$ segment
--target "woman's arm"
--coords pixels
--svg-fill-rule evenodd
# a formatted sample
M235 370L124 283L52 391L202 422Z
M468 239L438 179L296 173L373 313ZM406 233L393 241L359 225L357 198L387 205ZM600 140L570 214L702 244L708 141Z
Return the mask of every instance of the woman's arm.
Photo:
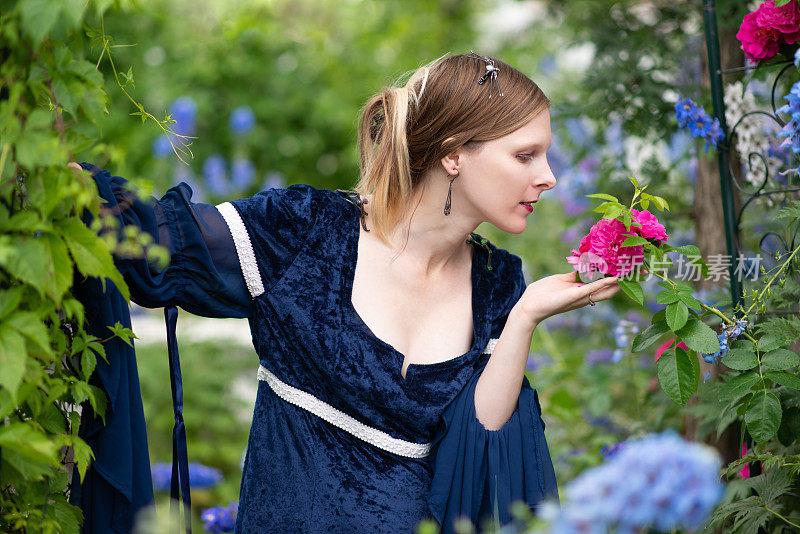
M612 298L620 291L616 277L601 279L585 285L576 282L576 272L548 276L528 286L522 296L509 313L505 326L475 387L475 412L478 419L487 430L498 430L504 426L516 409L527 362L533 332L540 322L548 317L587 305L589 294L595 302Z

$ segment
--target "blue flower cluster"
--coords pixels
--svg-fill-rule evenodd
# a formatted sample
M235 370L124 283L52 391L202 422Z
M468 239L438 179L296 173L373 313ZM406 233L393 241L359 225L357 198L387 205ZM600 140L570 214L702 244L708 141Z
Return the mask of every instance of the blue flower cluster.
M542 502L537 514L549 523L549 534L596 533L639 533L644 528L652 528L662 531L677 529L698 529L725 492L719 476L721 460L717 452L704 445L686 441L671 430L636 440L629 440L603 464L583 472L565 487L565 502L561 507L553 501Z
M614 329L615 341L617 348L613 354L612 361L615 363L620 361L624 355L624 348L628 345L631 335L635 336L639 331L639 327L637 323L629 320L621 319L615 327Z
M778 109L777 112L791 115L791 120L783 126L782 130L778 133L778 137L784 137L786 138L780 146L790 146L795 154L800 152L800 114L800 82L796 82L792 87L788 95L783 98L789 102Z
M236 135L244 135L250 132L255 127L255 116L252 109L248 106L239 106L231 114L229 120L229 125L232 132Z
M218 484L223 479L220 470L197 463L189 463L189 474L190 488L197 489L212 487ZM151 467L151 472L153 481L153 485L156 492L170 492L172 465L169 463L159 463Z
M715 149L718 142L724 139L725 136L722 130L718 119L712 119L704 109L703 106L699 106L690 99L686 98L678 101L675 106L675 111L679 126L684 127L688 127L690 133L695 137L705 138L706 142L703 150L707 152L710 145L713 145Z
M752 326L753 325L746 320L737 320L735 324L724 329L717 336L719 340L719 350L712 354L703 354L704 361L708 363L714 364L718 363L718 359L724 357L729 350L729 342L735 339L744 332L748 325Z
M234 531L238 506L238 502L233 502L227 507L214 507L203 510L201 514L201 519L204 523L204 527L207 532L214 533L230 532Z

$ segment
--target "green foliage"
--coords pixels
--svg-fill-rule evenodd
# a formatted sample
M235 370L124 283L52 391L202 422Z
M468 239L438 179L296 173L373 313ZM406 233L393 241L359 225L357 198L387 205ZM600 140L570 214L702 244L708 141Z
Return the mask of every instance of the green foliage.
M117 324L105 341L84 332L84 308L72 294L73 283L89 276L112 281L127 298L130 292L111 258L119 245L108 215L103 215L93 179L66 166L77 151L88 149L98 134L94 120L106 111L109 100L104 78L88 55L86 28L97 23L112 3L51 0L6 1L0 11L0 80L0 237L0 402L2 462L0 469L0 529L4 532L78 532L83 521L81 510L68 504L68 484L73 468L82 480L93 456L89 446L77 436L80 420L76 407L87 402L99 416L105 417L107 400L104 392L89 382L99 357L105 359L104 343L117 336L127 339L133 333ZM82 221L83 213L91 213L96 223L90 229Z

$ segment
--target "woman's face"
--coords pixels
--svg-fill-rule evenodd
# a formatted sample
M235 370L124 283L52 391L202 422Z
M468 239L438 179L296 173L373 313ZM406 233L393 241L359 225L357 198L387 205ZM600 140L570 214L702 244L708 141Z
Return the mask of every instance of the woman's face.
M546 153L552 139L549 111L545 110L519 129L498 139L485 142L473 150L460 151L458 164L460 175L462 194L476 211L478 216L503 231L516 234L524 231L527 225L527 218L532 212L523 202L531 203L539 199L541 192L552 188L557 184L547 160Z

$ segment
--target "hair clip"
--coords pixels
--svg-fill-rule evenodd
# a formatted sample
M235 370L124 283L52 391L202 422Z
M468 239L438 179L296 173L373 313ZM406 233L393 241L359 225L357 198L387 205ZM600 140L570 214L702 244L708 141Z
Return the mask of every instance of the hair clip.
M501 90L497 79L499 68L494 65L494 61L490 58L479 55L473 52L467 55L469 57L481 60L486 63L486 73L479 79L478 84L481 85L485 83L489 78L490 82L490 91L489 100L492 96L494 87L496 86L500 96L504 96Z

